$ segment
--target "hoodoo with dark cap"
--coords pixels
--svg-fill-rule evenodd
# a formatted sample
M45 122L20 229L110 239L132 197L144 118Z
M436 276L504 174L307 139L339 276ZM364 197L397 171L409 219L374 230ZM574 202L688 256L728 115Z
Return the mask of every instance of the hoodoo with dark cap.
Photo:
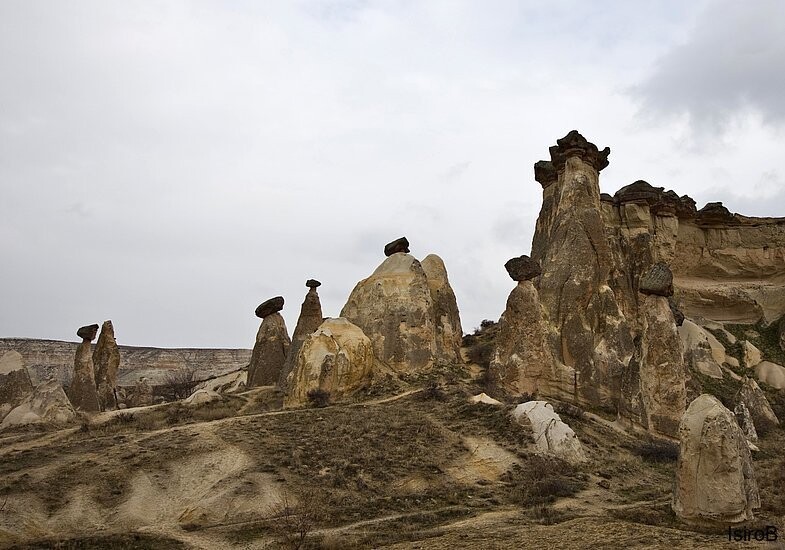
M96 384L91 342L96 336L100 325L95 324L81 327L77 331L77 335L83 339L76 351L74 363L74 370L73 377L67 391L68 398L75 409L90 412L98 412L100 408Z
M287 387L287 378L293 369L297 359L297 355L304 342L308 336L319 328L323 321L323 318L319 295L316 289L322 284L318 280L310 279L305 283L309 289L302 304L300 314L294 331L292 337L291 345L288 351L285 363L279 378L279 386L284 389Z
M280 296L266 300L255 309L255 314L263 319L257 334L248 370L247 383L248 387L273 385L278 384L291 343L284 319L279 313L284 305L284 298Z

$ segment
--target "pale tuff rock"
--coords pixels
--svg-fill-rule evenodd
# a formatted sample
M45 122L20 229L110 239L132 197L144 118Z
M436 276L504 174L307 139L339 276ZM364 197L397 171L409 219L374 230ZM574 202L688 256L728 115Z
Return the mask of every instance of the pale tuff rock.
M370 277L359 282L353 290L341 312L342 317L357 325L372 341L375 358L398 372L419 371L430 367L434 361L443 362L454 362L459 358L460 324L457 314L457 307L440 259L434 256L426 264L434 279L430 281L422 264L409 254L398 252L386 258Z
M16 407L7 414L0 427L5 428L10 426L40 423L47 423L57 425L63 425L74 422L76 418L76 413L69 400L62 388L56 381L50 380L40 384Z
M686 407L686 371L683 360L679 335L666 298L660 295L648 295L643 304L644 317L640 348L626 370L619 408L620 417L631 421L655 434L668 437L677 437L679 423Z
M256 337L255 345L253 349L251 361L248 367L248 388L252 387L274 385L278 383L291 342L288 333L283 317L276 311L264 317Z
M484 404L496 406L503 406L503 403L491 397L484 393L481 393L476 395L469 398L467 402L474 404Z
M117 408L116 393L120 363L120 353L117 345L111 320L103 323L92 357L95 369L95 374L99 400L101 410L112 410Z
M100 407L96 385L91 342L95 337L99 328L97 324L79 328L76 334L84 339L76 350L74 362L74 373L67 393L68 397L75 409L88 412L95 412L100 411Z
M204 389L199 389L190 395L185 401L186 404L196 405L219 401L223 399L221 395L216 391Z
M310 278L306 283L309 289L302 304L300 314L291 340L291 344L287 353L286 360L278 381L278 385L285 390L287 377L294 367L298 353L307 336L317 330L323 321L323 316L319 296L316 289L321 283Z
M213 391L222 394L238 393L246 388L247 370L243 370L225 374L202 382L195 387L194 392L203 389Z
M491 383L498 391L514 395L526 394L558 398L568 398L573 395L575 373L573 369L557 362L552 355L550 344L551 332L544 310L539 301L537 292L531 281L522 281L517 284L508 298L506 308L499 322L499 330L488 374Z
M763 361L754 368L755 375L758 380L780 390L785 390L785 367L768 361Z
M773 411L764 393L753 379L744 376L742 385L736 397L737 402L743 403L749 411L756 429L759 433L763 434L772 429L780 424L779 420Z
M762 361L762 355L759 349L757 348L750 342L745 340L741 343L743 356L742 355L743 362L743 366L749 369L752 369Z
M21 403L26 397L32 393L33 387L30 377L25 367L22 355L17 352L12 350L5 353L0 356L0 419L9 411Z
M714 396L703 394L692 402L685 413L679 426L680 448L672 507L677 516L687 522L697 524L722 524L743 522L754 519L753 510L761 507L750 454L746 439L733 414Z
M372 375L374 364L374 353L371 341L360 328L344 318L327 318L316 331L307 336L297 356L294 369L289 376L285 401L285 406L294 406L308 402L308 393L313 390L320 390L329 394L331 400L338 400L368 384Z
M758 435L749 410L743 402L738 402L734 410L734 414L739 425L747 441L753 442L758 440Z
M710 333L689 319L685 319L682 325L678 329L679 334L683 345L685 362L692 368L705 375L719 379L723 377L721 366L726 360L725 347Z
M518 405L512 412L513 418L520 423L524 417L531 423L535 443L539 452L557 457L573 464L584 462L586 457L580 442L571 428L563 422L550 403L543 401L531 401Z

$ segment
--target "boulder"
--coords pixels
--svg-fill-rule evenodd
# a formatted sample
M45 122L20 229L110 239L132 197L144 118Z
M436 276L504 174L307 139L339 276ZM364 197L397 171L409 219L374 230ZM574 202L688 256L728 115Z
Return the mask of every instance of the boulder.
M532 427L535 443L539 452L557 457L570 463L575 464L586 461L585 453L579 440L571 428L563 422L550 403L543 401L530 401L518 405L512 412L513 418L520 423L524 417L528 420Z
M749 369L752 369L762 361L762 355L759 349L747 340L741 342L742 352L743 366Z
M203 404L221 400L224 398L217 392L212 390L200 389L192 393L189 397L185 399L185 403L195 405Z
M515 281L523 281L530 280L540 275L542 271L538 263L526 255L523 255L509 260L504 265L510 277Z
M489 381L495 390L510 395L525 395L569 399L572 395L575 376L574 370L556 361L553 356L549 341L551 333L544 309L539 301L537 291L531 281L523 281L518 283L509 295L505 310L499 321L499 330L488 371Z
M732 524L754 519L753 510L761 506L754 475L751 456L746 439L733 414L715 396L703 394L691 402L681 421L679 429L680 447L672 507L677 516L688 523L703 525Z
M689 319L685 319L678 330L683 346L685 362L692 368L704 375L719 379L723 377L721 366L725 361L726 357L724 346L710 333Z
M384 250L384 254L388 257L396 253L402 252L403 253L409 253L409 242L406 237L401 237L385 245Z
M248 387L267 386L277 384L280 378L291 342L283 317L276 311L265 316L257 333L256 339L248 369Z
M289 376L285 401L285 406L294 406L308 403L308 393L314 390L326 392L331 400L338 400L347 395L368 384L372 375L374 364L374 356L372 342L359 327L344 318L327 318L316 331L307 336L298 354L294 369Z
M17 351L12 350L3 354L0 358L0 408L0 419L9 411L21 403L27 396L31 394L34 388L28 372L24 365L23 358Z
M484 393L480 393L469 398L468 402L472 404L484 404L496 406L503 406L503 403L491 397Z
M756 365L754 370L756 378L761 382L780 390L785 390L785 367L768 361L763 361Z
M277 296L269 299L263 302L256 308L255 313L256 316L263 319L268 316L278 312L282 310L284 306L284 298L281 296Z
M764 434L780 424L779 420L771 407L769 402L764 393L755 381L751 378L745 376L742 381L742 385L736 397L736 401L744 404L749 411L756 429L758 433Z
M107 320L103 324L92 357L95 370L95 375L99 401L101 410L113 410L117 408L116 390L120 363L120 353L117 345L111 320Z
M663 296L668 297L673 295L673 275L671 270L666 263L658 262L650 267L641 277L639 281L639 291L644 294Z
M317 280L313 279L308 279L305 284L309 289L313 289L317 288L321 286L321 282Z
M77 331L77 335L84 340L91 341L95 338L99 328L98 324L91 324L93 325L81 326Z
M41 423L53 424L58 426L76 422L77 415L68 398L60 385L55 380L48 380L35 387L32 393L6 415L0 427L5 428L11 426Z
M739 425L747 441L753 442L758 440L758 435L749 410L743 402L738 402L734 409L734 414Z
M434 257L425 263L435 279L430 281L422 264L408 253L397 253L386 258L370 277L359 282L353 290L341 312L341 316L359 327L371 339L376 359L398 372L420 371L429 368L435 362L455 362L459 357L460 327L454 297L441 262Z
M96 412L100 411L100 407L95 378L94 366L92 356L91 341L88 335L77 348L74 361L74 372L67 393L68 398L75 409L87 412ZM92 337L96 336L93 332Z
M285 362L278 381L278 385L285 390L287 380L289 373L293 370L297 355L301 347L307 336L317 330L324 320L323 317L319 296L316 290L317 286L310 286L308 291L302 304L300 314L291 340L291 344L288 350Z

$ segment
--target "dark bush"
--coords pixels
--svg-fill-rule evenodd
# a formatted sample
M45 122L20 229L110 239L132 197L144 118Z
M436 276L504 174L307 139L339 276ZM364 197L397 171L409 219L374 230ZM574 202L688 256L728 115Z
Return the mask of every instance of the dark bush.
M330 400L330 392L320 389L312 389L307 392L307 397L310 404L314 407L320 408L325 407L329 404Z
M679 448L678 444L672 442L661 440L649 440L641 443L633 448L634 453L641 457L644 461L649 462L662 463L673 462L677 460L679 455Z

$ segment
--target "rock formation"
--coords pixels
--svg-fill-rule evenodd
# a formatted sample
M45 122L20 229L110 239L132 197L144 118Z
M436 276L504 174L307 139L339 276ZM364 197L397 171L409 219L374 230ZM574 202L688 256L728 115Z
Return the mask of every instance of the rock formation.
M762 354L753 344L746 340L741 342L742 354L742 365L748 369L752 369L762 361Z
M658 262L649 268L641 277L639 281L639 291L644 294L662 296L668 297L673 295L673 276L669 267L664 262Z
M90 412L96 412L100 410L99 400L96 385L91 343L97 333L99 326L96 324L82 327L77 331L77 335L83 339L75 354L73 377L69 386L67 394L70 401L75 409Z
M750 413L744 402L738 402L734 410L734 414L738 424L747 441L753 442L758 440L758 435Z
M401 237L385 245L384 250L384 254L388 257L394 254L399 252L408 253L410 252L409 247L409 242L406 237Z
M692 524L725 524L753 520L753 510L761 507L749 449L745 438L733 414L714 396L703 394L691 402L679 426L680 446L676 482L673 495L672 508L678 517Z
M571 428L563 422L550 403L543 401L530 401L518 405L512 412L513 418L519 422L525 417L531 424L536 447L541 453L551 455L574 464L586 461L586 457L580 442Z
M510 259L506 262L504 266L511 278L517 282L530 280L540 275L542 271L538 263L533 260L528 256L522 254L522 256Z
M24 365L22 356L17 352L12 350L5 353L0 356L0 420L11 410L22 402L33 390L33 386L29 375Z
M422 264L411 255L403 252L397 252L386 258L370 277L359 282L353 290L341 312L341 316L359 327L372 341L375 358L398 372L416 371L428 368L435 362L451 363L459 360L459 351L461 331L457 305L442 262L437 256L431 255Z
M280 296L268 300L259 305L256 310L256 316L264 318L257 333L256 340L248 370L248 387L274 385L278 383L282 372L291 341L283 318L279 313L284 304L284 299Z
M371 341L360 328L343 318L328 318L312 333L307 336L298 353L294 369L289 376L285 401L285 406L294 406L307 403L309 391L320 390L329 395L330 400L338 400L365 385L370 381L374 365L374 355Z
M780 424L779 420L771 407L769 402L764 393L753 379L744 376L742 385L736 397L736 401L744 404L749 411L756 429L759 434L764 434Z
M32 393L25 398L21 403L6 415L0 427L5 428L11 426L39 423L47 423L57 425L63 425L74 422L76 418L76 413L69 400L62 388L56 381L51 380L42 383L35 387Z
M683 346L685 362L694 370L704 375L719 379L723 377L721 365L726 361L726 355L724 346L710 333L690 320L685 319L678 330Z
M107 320L103 323L92 357L94 366L99 402L101 410L112 410L117 408L116 388L118 384L118 375L120 364L120 353L117 345L111 320Z
M286 388L286 381L296 362L297 355L303 343L308 336L320 327L323 321L322 311L319 296L316 290L321 283L310 278L305 284L309 289L302 304L300 314L291 340L291 344L287 353L286 360L278 381L278 385L285 390Z
M755 375L758 380L769 385L776 389L785 390L785 367L768 361L761 361L755 368Z

